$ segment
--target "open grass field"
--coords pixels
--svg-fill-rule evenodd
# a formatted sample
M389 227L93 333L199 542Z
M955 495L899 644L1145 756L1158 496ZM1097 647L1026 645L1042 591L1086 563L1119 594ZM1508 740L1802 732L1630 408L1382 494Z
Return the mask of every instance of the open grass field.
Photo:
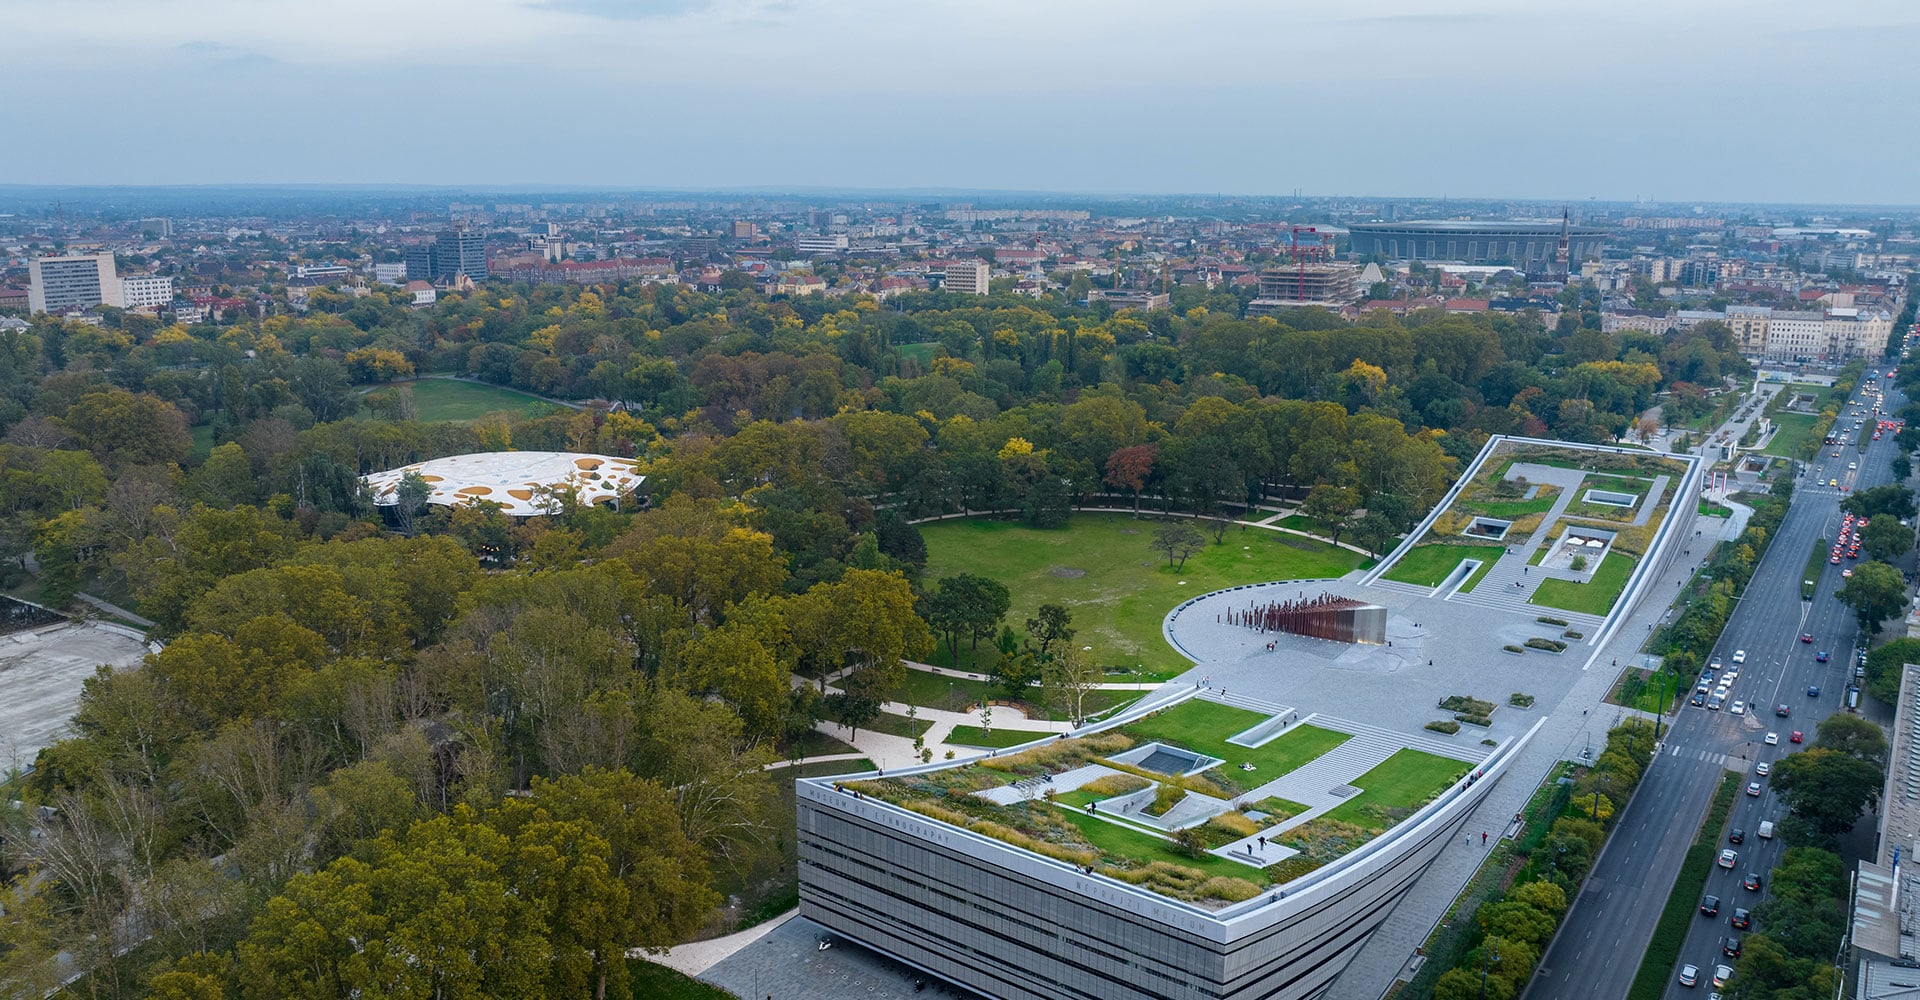
M1770 415L1779 429L1761 453L1774 456L1789 458L1798 456L1801 448L1810 437L1817 418L1814 414L1783 411Z
M380 387L375 392L404 387L411 391L417 419L422 422L456 422L474 420L495 411L507 411L519 416L536 416L558 409L555 405L515 390L497 386L444 379L419 379Z
M1166 862L1201 871L1210 876L1223 876L1247 879L1263 885L1269 881L1263 870L1210 854L1200 858L1194 858L1178 850L1172 842L1154 834L1119 825L1073 809L1062 809L1062 815L1081 830L1091 844L1103 854L1118 858Z
M996 726L990 730L970 725L960 725L955 727L945 742L967 746L994 749L1008 748L1053 735L1051 732L1000 728Z
M1530 600L1532 604L1603 616L1609 613L1637 564L1635 558L1618 551L1608 553L1590 582L1583 584L1555 579L1543 580Z
M896 345L896 349L902 357L909 358L915 361L924 368L930 366L932 359L939 353L941 346L938 342L924 342Z
M1276 580L1338 577L1361 565L1362 555L1309 539L1252 528L1229 529L1223 544L1208 544L1179 570L1169 567L1165 555L1151 548L1155 521L1118 514L1078 514L1063 529L1037 529L1013 522L977 519L921 524L929 556L924 578L930 581L963 572L996 579L1011 591L1012 606L1006 622L1018 633L1042 603L1060 603L1072 613L1076 644L1092 646L1094 660L1102 665L1137 666L1153 680L1173 676L1192 665L1163 641L1161 627L1165 614L1185 599L1228 586ZM944 648L933 657L941 666L946 664Z
M1296 725L1282 735L1255 749L1228 743L1227 738L1266 721L1267 715L1199 699L1190 699L1168 709L1122 727L1122 731L1142 739L1165 742L1225 760L1226 774L1237 775L1240 762L1252 762L1257 770L1248 780L1257 783L1275 779L1313 760L1352 738L1347 734L1308 725Z
M1410 749L1402 749L1354 781L1362 792L1323 815L1329 818L1373 828L1379 823L1369 815L1368 806L1395 811L1412 810L1461 777L1469 767L1462 761Z
M1437 586L1467 558L1477 558L1483 561L1482 571L1489 569L1495 560L1504 553L1504 545L1484 545L1422 544L1411 549L1384 575L1386 579L1429 587Z

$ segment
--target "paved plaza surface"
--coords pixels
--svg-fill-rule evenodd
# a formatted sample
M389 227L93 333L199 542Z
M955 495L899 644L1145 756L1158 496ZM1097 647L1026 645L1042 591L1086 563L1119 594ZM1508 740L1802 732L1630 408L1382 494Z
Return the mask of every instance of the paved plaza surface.
M803 917L794 917L739 952L709 968L699 978L749 1000L908 1000L912 998L944 997L953 1000L983 1000L987 999L860 946ZM831 947L821 950L821 941L831 941Z
M120 669L136 665L147 652L146 642L131 631L93 625L63 625L0 636L0 768L29 766L39 750L55 741L78 705L84 683L102 663Z

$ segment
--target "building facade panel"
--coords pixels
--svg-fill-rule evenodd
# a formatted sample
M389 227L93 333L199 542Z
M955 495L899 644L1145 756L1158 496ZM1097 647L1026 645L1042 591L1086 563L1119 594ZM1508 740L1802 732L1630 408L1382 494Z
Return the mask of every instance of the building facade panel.
M1389 223L1359 223L1349 226L1352 253L1360 257L1379 256L1396 260L1457 260L1473 263L1509 263L1524 267L1542 267L1555 261L1563 226L1550 222L1486 222L1414 221ZM1575 261L1599 257L1606 241L1607 230L1584 226L1570 226L1566 228L1569 244L1569 259Z

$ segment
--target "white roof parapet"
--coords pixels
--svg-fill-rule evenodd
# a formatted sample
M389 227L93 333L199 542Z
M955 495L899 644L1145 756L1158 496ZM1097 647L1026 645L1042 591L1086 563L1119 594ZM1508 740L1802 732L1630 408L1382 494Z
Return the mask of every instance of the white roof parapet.
M646 478L638 473L636 460L591 453L528 451L469 453L417 463L362 477L377 506L396 505L400 483L408 473L418 473L432 488L426 502L450 507L479 500L498 504L506 515L523 517L553 513L552 492L571 489L580 504L608 503L639 488Z

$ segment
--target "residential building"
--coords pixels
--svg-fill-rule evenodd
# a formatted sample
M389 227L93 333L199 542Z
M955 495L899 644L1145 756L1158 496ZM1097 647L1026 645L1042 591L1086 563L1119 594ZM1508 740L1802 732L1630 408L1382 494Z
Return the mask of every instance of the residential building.
M315 265L297 265L294 269L293 277L312 278L327 280L339 280L349 278L354 274L354 270L348 266L336 264L319 264Z
M1105 302L1115 309L1129 308L1147 311L1167 307L1170 303L1170 295L1163 293L1153 293L1145 290L1129 289L1092 289L1088 295L1087 304L1091 305L1097 302Z
M752 241L758 237L758 228L754 222L746 220L735 220L732 225L732 237L737 240Z
M147 275L130 275L121 279L122 299L125 308L138 310L143 309L157 310L170 304L173 298L173 280L170 276Z
M1772 311L1770 307L1735 305L1727 307L1722 321L1732 330L1734 347L1744 355L1758 355L1765 350Z
M946 267L943 288L947 291L958 294L985 295L989 292L990 267L985 261L974 259L948 261Z
M795 253L806 255L842 253L849 248L849 237L845 234L830 234L828 235L798 236L795 240Z
M449 279L462 274L474 281L485 280L489 275L486 253L486 237L484 233L463 229L442 231L436 238L435 245L437 270L433 275L434 280Z
M30 292L26 289L7 287L0 287L0 314L25 313L30 311L29 304Z
M101 305L122 306L122 290L112 253L40 257L30 259L29 312L59 314L74 310L85 310Z
M411 304L415 307L422 307L434 304L437 299L437 291L430 282L422 280L412 280L407 283L406 288L411 297Z

